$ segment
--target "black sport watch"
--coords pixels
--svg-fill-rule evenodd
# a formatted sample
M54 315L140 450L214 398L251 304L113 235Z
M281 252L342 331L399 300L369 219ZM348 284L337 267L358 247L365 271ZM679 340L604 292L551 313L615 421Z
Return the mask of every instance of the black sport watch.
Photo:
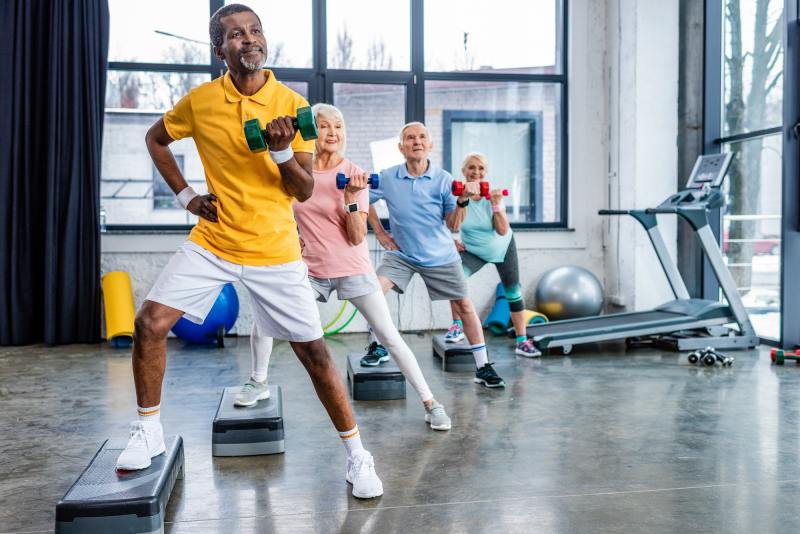
M353 213L358 211L359 207L357 202L353 202L355 203L345 204L344 208L347 213Z

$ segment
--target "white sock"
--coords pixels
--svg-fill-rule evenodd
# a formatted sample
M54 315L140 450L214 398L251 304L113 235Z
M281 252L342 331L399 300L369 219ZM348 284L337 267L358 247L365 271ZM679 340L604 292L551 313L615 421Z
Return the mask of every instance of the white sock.
M352 457L355 452L365 449L362 444L359 430L357 424L353 429L343 432L339 432L339 435L345 447L348 457Z
M471 347L476 364L478 369L482 368L484 365L488 363L488 355L485 343L473 345Z
M160 423L160 405L161 404L149 407L144 407L138 406L138 417L139 421L151 423Z
M251 343L251 376L253 380L263 383L267 382L268 372L268 367L274 340L270 337L261 335L258 329L256 320L254 321L250 339Z
M379 340L393 357L400 370L418 394L423 402L433 399L433 395L426 382L415 356L403 339L394 324L384 295L380 290L366 295L349 299L350 301L366 319L370 325L375 325L373 335L378 334Z

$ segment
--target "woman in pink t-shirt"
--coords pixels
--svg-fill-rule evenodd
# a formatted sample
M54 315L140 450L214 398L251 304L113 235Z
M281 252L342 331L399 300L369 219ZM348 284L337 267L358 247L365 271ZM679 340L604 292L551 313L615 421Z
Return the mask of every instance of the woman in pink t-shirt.
M387 303L370 260L366 240L369 205L367 174L343 156L346 143L345 123L341 112L332 105L318 104L312 108L317 123L318 135L314 160L314 193L306 202L293 204L301 240L303 260L308 266L310 282L320 302L326 302L334 290L340 300L349 300L367 320L379 342L393 355L399 368L423 401L426 421L436 430L450 430L451 422L442 405L436 401L423 376L415 357L393 323ZM251 338L253 362L251 379L246 382L234 402L240 406L248 406L270 396L267 386L267 369L272 347L272 339L260 335L254 322ZM344 173L350 180L344 191L336 188L336 173ZM376 365L389 359L386 354Z

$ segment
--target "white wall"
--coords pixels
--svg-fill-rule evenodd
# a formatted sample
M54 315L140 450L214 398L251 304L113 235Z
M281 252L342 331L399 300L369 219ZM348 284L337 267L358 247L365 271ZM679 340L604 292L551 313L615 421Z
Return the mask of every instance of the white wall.
M652 273L659 271L645 234L630 221L622 219L618 230L596 214L603 207L654 205L673 189L676 164L677 102L677 7L654 1L611 0L607 3L589 0L575 0L570 3L569 39L569 231L517 231L522 281L526 301L532 306L535 285L544 271L563 264L581 265L595 273L618 302L639 306L664 300L661 290L669 287L653 282ZM102 271L121 270L131 272L137 306L185 235L107 235L103 236ZM430 303L422 283L416 280L404 296L390 295L389 304L401 330L422 330L445 327L450 323L447 303ZM471 294L482 317L490 308L498 278L494 269L486 268L469 280ZM240 334L249 333L251 317L247 295L240 286L241 311L237 329ZM333 318L341 305L336 301L320 306L323 323ZM365 331L364 321L359 317L346 331ZM383 253L376 251L373 237L369 237L374 260ZM674 225L667 238L674 252Z
M608 186L609 208L625 209L655 206L675 191L677 158L678 39L679 35L678 2L659 2L655 0L608 0L607 44L609 129ZM610 217L604 223L606 300L612 305L632 309L642 309L655 306L671 298L672 294L644 229L630 217ZM659 225L673 259L676 253L676 221L674 217L659 217Z

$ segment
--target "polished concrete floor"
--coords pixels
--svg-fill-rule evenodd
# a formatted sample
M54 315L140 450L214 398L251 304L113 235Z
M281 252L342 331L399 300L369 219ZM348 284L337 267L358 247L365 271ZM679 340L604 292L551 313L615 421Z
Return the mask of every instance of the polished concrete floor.
M162 411L166 434L181 433L186 443L186 479L176 485L167 513L166 533L301 532L413 533L463 532L646 533L800 533L800 432L800 368L771 366L766 351L738 352L733 368L694 368L682 356L644 348L626 354L618 347L597 347L570 355L531 360L514 357L505 339L490 339L491 355L510 387L491 391L472 383L470 374L442 373L431 355L431 336L407 335L432 388L454 418L451 432L433 432L425 425L419 401L411 390L406 400L354 403L365 444L373 453L386 490L382 499L355 501L344 479L344 452L304 372L285 343L277 344L270 379L283 387L287 451L283 455L243 458L212 458L210 428L222 387L239 383L249 372L249 341L244 337L223 350L186 348L171 342ZM106 437L123 437L135 411L129 354L102 346L0 348L0 532L53 532L54 506ZM365 344L363 335L334 337L329 343L344 376L344 354Z

